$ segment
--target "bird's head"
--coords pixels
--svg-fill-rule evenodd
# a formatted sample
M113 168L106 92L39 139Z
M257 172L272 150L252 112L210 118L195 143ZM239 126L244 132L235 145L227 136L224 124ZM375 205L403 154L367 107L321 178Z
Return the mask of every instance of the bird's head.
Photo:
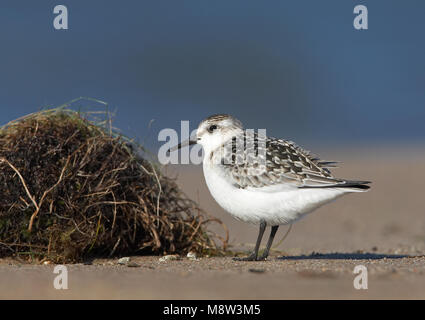
M209 154L210 152L215 150L231 140L234 137L243 132L243 127L241 122L232 116L225 114L217 114L209 117L200 122L196 132L196 136L191 137L189 140L181 143L170 150L173 151L185 146L198 143L203 147L205 154Z
M242 123L238 120L229 115L224 114L220 114L211 116L203 120L199 125L196 133L197 143L202 145L206 154L220 147L224 144L228 142L234 137L243 132L243 128Z

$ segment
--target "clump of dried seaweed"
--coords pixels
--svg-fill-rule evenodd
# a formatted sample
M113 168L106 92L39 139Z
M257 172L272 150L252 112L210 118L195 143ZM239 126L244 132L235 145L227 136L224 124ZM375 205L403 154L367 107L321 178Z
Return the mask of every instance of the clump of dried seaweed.
M70 109L59 108L42 111L11 122L0 129L0 257L27 254L33 259L48 259L58 262L77 262L94 257L106 257L116 255L181 253L192 251L199 253L218 253L225 248L227 241L208 231L205 224L219 220L209 217L192 201L181 192L173 179L163 176L158 167L141 156L137 146L128 143L126 139L104 126L90 121L83 115ZM222 240L223 246L218 247L218 237Z

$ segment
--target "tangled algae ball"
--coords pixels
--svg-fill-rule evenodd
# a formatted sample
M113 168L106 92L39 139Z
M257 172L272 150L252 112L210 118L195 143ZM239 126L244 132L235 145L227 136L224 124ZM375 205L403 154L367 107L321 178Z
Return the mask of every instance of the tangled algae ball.
M181 255L193 250L199 254L221 252L227 241L205 229L208 222L221 222L210 217L180 191L174 180L161 174L158 167L141 156L139 147L129 143L125 138L110 131L107 127L88 120L86 116L68 109L53 109L32 114L12 122L0 129L0 257L11 256L28 256L32 259L49 259L56 262L79 262L96 257L107 257L120 255L177 253ZM217 245L219 237L224 246Z

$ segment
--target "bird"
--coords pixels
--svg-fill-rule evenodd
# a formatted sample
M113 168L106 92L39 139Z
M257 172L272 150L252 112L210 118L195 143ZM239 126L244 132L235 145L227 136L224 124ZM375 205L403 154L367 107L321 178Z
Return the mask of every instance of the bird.
M170 153L183 147L197 144L201 145L204 153L203 164L203 172L207 186L212 196L220 206L238 220L260 226L254 250L251 254L245 257L235 257L234 260L249 261L267 260L275 235L280 225L292 224L323 205L349 193L368 191L370 181L359 181L337 178L333 176L330 170L338 164L334 161L323 161L318 157L289 140L268 137L264 134L256 133L251 130L245 130L241 122L229 114L217 114L208 117L200 122L195 134L187 140L169 149ZM259 257L259 250L264 233L268 225L271 229L264 253Z

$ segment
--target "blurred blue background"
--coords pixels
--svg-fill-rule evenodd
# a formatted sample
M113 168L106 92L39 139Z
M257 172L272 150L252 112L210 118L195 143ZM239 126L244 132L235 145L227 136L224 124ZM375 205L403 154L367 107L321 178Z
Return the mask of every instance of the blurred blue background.
M6 1L0 4L0 124L47 106L56 106L80 96L87 96L109 102L109 110L116 110L115 127L155 148L158 131L165 127L180 129L180 120L190 120L193 130L205 116L216 113L229 113L241 119L247 128L266 128L269 135L292 139L301 144L362 144L425 143L425 1L395 1L385 0L363 1L358 0L284 1L195 1L174 0L162 1ZM353 8L359 4L367 5L369 13L369 29L358 31L353 28ZM69 13L69 30L53 29L53 7L59 4L67 5ZM75 108L99 108L91 102L77 102Z

